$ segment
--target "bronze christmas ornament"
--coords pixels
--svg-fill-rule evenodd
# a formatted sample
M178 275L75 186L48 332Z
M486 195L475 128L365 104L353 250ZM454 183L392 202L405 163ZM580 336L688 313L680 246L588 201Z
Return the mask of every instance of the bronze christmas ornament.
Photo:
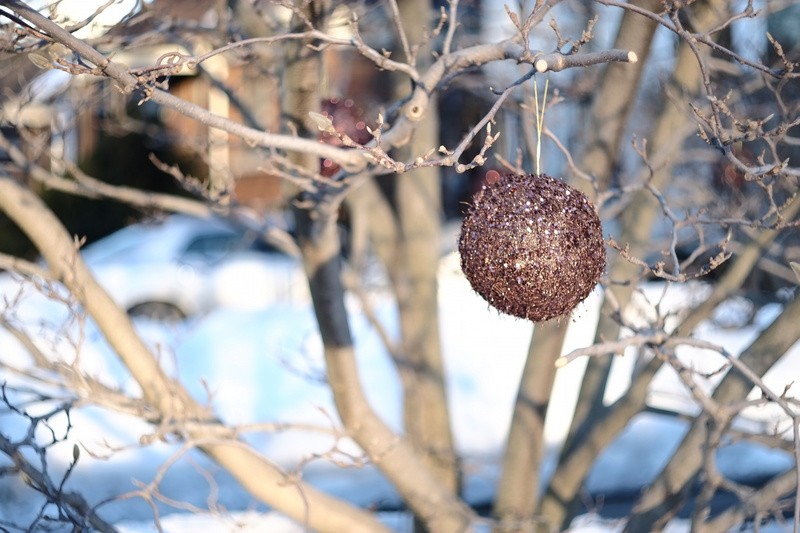
M584 194L559 180L543 174L499 176L497 172L490 172L485 186L476 194L463 222L459 243L462 269L474 290L501 312L538 322L566 315L588 296L597 283L605 268L605 250L600 221L593 206Z

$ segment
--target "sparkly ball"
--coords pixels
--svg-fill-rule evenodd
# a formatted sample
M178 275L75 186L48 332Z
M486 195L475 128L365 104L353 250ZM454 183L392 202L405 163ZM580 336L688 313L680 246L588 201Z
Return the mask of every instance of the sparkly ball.
M501 175L493 171L487 174L486 185L476 194L463 222L459 243L462 269L474 290L501 312L534 321L543 321L567 314L589 295L597 283L605 268L605 250L600 221L592 205L584 194L566 184L547 175Z

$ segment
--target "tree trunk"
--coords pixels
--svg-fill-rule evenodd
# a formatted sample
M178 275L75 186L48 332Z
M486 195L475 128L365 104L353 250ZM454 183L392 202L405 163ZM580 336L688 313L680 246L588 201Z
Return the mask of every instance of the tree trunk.
M286 66L282 82L281 105L282 115L287 127L303 138L314 139L319 135L319 131L308 112L319 112L321 107L322 54L311 46L311 42L307 40L289 41L285 46L286 54L284 63ZM302 15L321 29L325 28L325 19L328 0L312 0L303 6ZM287 156L292 163L311 172L318 172L320 163L318 155L311 153L289 152ZM285 180L281 181L284 198L290 198L297 193L297 186ZM292 18L290 31L303 31L305 27L302 18L295 13Z
M554 476L540 509L550 523L566 527L574 516L579 488L599 453L643 406L646 398L646 386L642 382L632 385L629 398L614 407L626 406L625 410L609 413L603 402L605 387L610 372L613 355L589 359L571 427ZM648 143L650 154L661 163L650 182L661 189L672 177L667 155L677 151L692 127L687 111L668 103L657 119ZM613 115L604 115L605 100L598 98L593 105L592 117L601 123L587 129L598 136L588 143L587 163L599 165L597 169L589 169L598 179L598 184L606 184L614 167L621 139L613 140L612 135L621 135L624 124L613 124ZM660 208L656 199L648 191L637 191L621 217L620 241L630 246L631 254L640 257L650 244L650 236ZM618 45L648 51L655 27L650 21L626 11L618 35ZM672 84L685 94L697 94L701 87L701 73L689 46L683 43L679 48ZM603 80L603 89L598 93L613 100L614 95L623 96L632 104L636 85L629 85L627 89L613 85L605 87L605 83L638 83L645 60L628 68L641 71L624 80L613 76ZM695 28L711 28L726 11L720 0L710 0L698 6L695 12ZM604 302L595 338L595 342L618 338L620 326L612 316L608 303ZM621 280L630 279L638 273L639 267L616 255L609 268L609 278ZM623 309L630 300L632 289L624 285L613 288L617 302ZM646 9L657 12L661 3L647 0L637 3ZM649 364L637 379L649 381L651 368ZM626 117L630 109L630 104L622 106L621 117ZM594 453L586 454L589 441L594 449ZM598 428L600 424L610 426L605 429Z
M400 371L404 390L404 427L410 441L421 454L434 476L457 495L460 483L459 467L452 436L440 342L438 298L439 233L442 221L440 170L436 167L427 167L396 176L395 189L395 202L400 238L398 243L399 269L395 285L398 303L402 338ZM425 116L418 124L408 144L396 152L401 159L425 153L432 147L439 145L439 125L436 101L431 99ZM429 0L412 0L399 3L399 16L411 46L423 42L432 8ZM421 68L431 63L430 56L422 48L416 64ZM398 84L404 97L408 94L406 81ZM425 530L418 521L416 530Z
M592 100L585 140L582 144L583 148L578 158L580 168L594 177L597 181L596 186L598 191L606 191L612 184L612 175L619 164L620 149L623 143L624 132L635 103L633 96L637 93L642 74L646 65L655 31L658 27L657 23L625 9L613 47L635 52L639 59L635 64L610 63L606 66L597 92ZM651 12L659 12L663 3L659 0L632 0L630 4ZM583 180L579 180L575 185L592 198L596 190Z
M324 346L328 381L332 391L337 410L349 434L393 484L414 513L430 531L459 533L468 530L474 518L470 510L463 505L452 490L444 485L413 445L393 432L378 417L367 401L358 375L346 308L344 302L339 234L335 223L335 209L327 202L315 202L316 207L313 212L305 209L296 210L300 243L311 291L312 299Z
M539 502L539 471L544 444L542 431L547 404L531 403L531 398L546 398L550 396L554 374L554 361L560 355L567 324L547 323L535 327L511 425L495 511L502 524L523 521L527 523L526 530L547 529L547 520L533 520ZM633 50L642 60L635 64L609 64L591 108L586 149L579 157L579 166L596 178L599 191L607 188L617 159L624 129L634 101L629 95L636 92L656 25L626 11L623 17L614 47ZM587 368L566 446L570 446L581 424L596 417L603 405L602 400L611 359L592 358ZM619 327L609 316L604 303L597 332L616 337ZM641 0L636 5L653 11L660 6L659 0ZM595 195L595 189L579 179L575 184L591 198ZM617 298L627 299L627 294L619 294ZM524 443L525 434L532 442ZM631 290L622 288L628 295Z
M560 354L568 323L566 318L542 323L535 326L518 391L505 451L500 482L494 507L494 513L499 522L495 533L532 533L538 530L540 525L534 516L539 497L540 483L539 474L545 450L544 431L545 419L556 371L555 360Z
M495 513L502 524L515 524L522 521L526 530L547 529L546 521L533 519L539 502L539 470L544 447L543 434L544 417L554 377L554 362L560 355L568 324L546 323L535 328L521 382L511 426L495 509ZM580 155L579 166L594 176L600 190L607 188L610 176L616 162L624 129L634 101L628 96L635 93L645 61L630 65L608 64L602 82L590 112L591 127L585 129L589 134L586 151ZM591 361L584 380L571 432L598 406L602 407L602 395L610 360L600 363ZM614 47L633 50L642 60L647 56L656 24L633 19L639 18L625 12ZM661 4L656 0L644 0L636 3L646 9L655 9ZM585 182L579 181L575 184L591 198L596 191ZM609 320L603 312L599 329L604 327L603 322ZM504 526L498 529L505 532Z
M463 532L472 520L471 512L462 505L452 487L435 467L429 451L438 450L439 442L425 432L421 437L414 431L421 427L426 431L431 423L425 417L438 414L436 401L429 399L425 409L415 413L414 424L409 431L409 441L405 441L391 431L368 404L358 374L347 312L345 305L340 237L336 222L343 191L339 189L319 184L317 193L302 197L302 203L313 207L294 209L300 245L316 316L324 346L327 375L339 416L348 432L367 454L373 464L383 471L424 526L432 532ZM430 206L425 202L433 200L434 209L438 208L438 196L431 197L431 190L438 191L438 182L424 175L402 175L399 180L413 181L415 187L408 193L398 193L400 220L405 216L421 220L422 226L412 226L413 247L403 242L401 265L408 267L407 279L411 301L401 301L400 308L404 339L411 339L405 353L421 354L419 360L430 368L424 373L427 381L436 372L441 379L441 370L427 359L430 346L434 344L438 357L438 331L435 283L436 258L430 255L428 245L437 248L438 217L431 225ZM294 51L287 76L283 104L285 115L293 117L299 131L308 112L319 108L320 54L304 45ZM293 161L311 172L318 171L318 158L299 157ZM411 396L425 399L431 387L425 381ZM426 145L432 142L423 122L419 136ZM361 197L368 202L379 201L365 193ZM305 136L317 136L309 127ZM430 263L434 263L433 276L429 275ZM429 439L421 441L430 448L419 445L418 438ZM450 428L445 412L445 428ZM405 260L411 252L414 261Z

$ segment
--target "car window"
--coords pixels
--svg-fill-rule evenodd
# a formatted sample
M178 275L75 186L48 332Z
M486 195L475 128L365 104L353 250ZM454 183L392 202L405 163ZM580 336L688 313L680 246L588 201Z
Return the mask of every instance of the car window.
M241 236L233 233L217 233L198 236L189 242L181 258L185 262L191 262L202 261L208 263L214 263L221 260L230 253L242 247Z
M277 254L284 255L284 252L280 250L272 244L261 238L255 238L249 245L248 249L254 251L261 253Z

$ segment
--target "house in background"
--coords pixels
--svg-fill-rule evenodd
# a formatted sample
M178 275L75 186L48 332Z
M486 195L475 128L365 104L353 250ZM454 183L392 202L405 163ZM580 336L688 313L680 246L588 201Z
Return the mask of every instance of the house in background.
M275 133L282 130L280 102L283 46L263 44L234 50L210 58L195 68L187 68L157 81L178 97L238 123ZM263 212L282 207L281 180L263 169L266 153L223 131L208 127L171 109L149 106L142 103L143 113L164 126L172 148L181 159L192 161L197 177L206 182L211 189L232 190L236 200ZM251 36L247 34L234 36L220 35L218 12L228 13L227 8L220 9L218 0L155 0L140 13L112 28L106 36L112 50L122 45L122 51L115 53L115 58L133 69L143 69L169 61L171 54L200 55L223 43ZM352 50L328 48L325 52L328 71L325 75L326 96L346 96L373 103L376 95L388 98L384 84L376 83L374 65ZM102 98L103 117L124 120L131 103L126 96L110 88L110 82L100 82L104 87ZM285 24L290 11L271 5L276 25ZM265 24L258 28L242 27L242 32L252 31L261 36L272 30ZM106 120L94 129L81 132L81 136L96 134L110 122ZM237 13L238 18L247 18L248 13Z

